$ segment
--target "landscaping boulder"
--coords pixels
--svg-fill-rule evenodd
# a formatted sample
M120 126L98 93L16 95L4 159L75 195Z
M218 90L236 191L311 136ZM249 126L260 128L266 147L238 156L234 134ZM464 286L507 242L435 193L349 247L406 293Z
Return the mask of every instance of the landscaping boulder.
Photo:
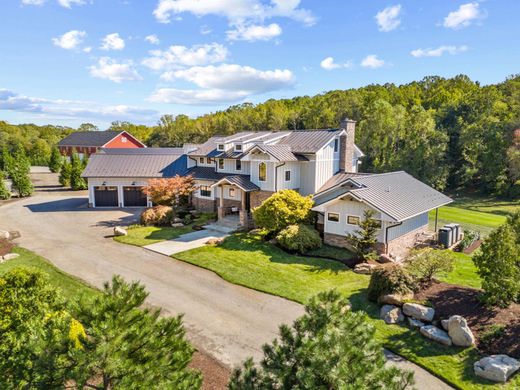
M452 341L447 332L443 330L432 325L427 325L420 328L420 333L425 337L442 344L448 346L452 346Z
M176 222L178 223L172 223L171 226L174 227L182 227L185 225L181 222Z
M0 230L0 239L4 239L8 240L10 239L10 235L9 231Z
M385 264L386 263L392 263L395 261L387 254L381 254L379 257L378 261L381 263Z
M454 345L463 347L467 347L471 346L475 344L475 338L464 317L458 315L454 315L449 318L448 323L448 333Z
M206 240L206 245L220 245L224 240L224 238L210 238L207 242Z
M448 329L449 319L444 319L442 320L441 321L441 325L444 330L448 331Z
M475 375L492 381L505 383L516 371L520 369L520 361L512 358L506 355L491 355L480 360L474 363L474 369Z
M400 308L396 306L392 305L385 305L381 307L380 314L380 318L384 320L386 324L394 324L399 323L404 321L404 317Z
M114 227L113 232L115 237L116 236L127 236L128 234L128 233L124 228L120 227Z
M379 297L378 302L381 304L387 304L391 305L402 306L405 302L405 301L413 299L414 294L410 292L410 293L401 294L397 293L393 294L389 294L383 295Z
M180 223L184 222L182 221L184 220L178 217L175 217L174 219L173 217L172 224L173 227L173 224Z
M19 257L20 255L16 253L9 253L0 258L4 261L11 260Z
M426 325L425 324L425 323L421 321L415 319L411 317L407 317L408 321L410 327L414 329L418 329Z
M353 270L355 273L362 274L371 274L376 267L377 269L378 265L377 264L367 263L360 263L355 266Z
M405 303L403 306L403 311L405 315L412 317L421 321L425 321L430 322L432 321L435 313L434 309L426 306L414 303Z

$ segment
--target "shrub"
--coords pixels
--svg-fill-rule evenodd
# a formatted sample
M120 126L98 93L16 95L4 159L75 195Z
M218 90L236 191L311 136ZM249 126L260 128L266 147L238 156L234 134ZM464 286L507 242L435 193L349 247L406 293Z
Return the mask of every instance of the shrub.
M480 232L471 230L464 229L464 237L461 241L459 245L459 250L464 250L470 246L476 241L480 239Z
M379 267L374 270L371 277L368 289L368 299L377 303L378 298L383 295L396 293L403 294L412 292L415 288L415 284L413 279L403 267L396 265L389 265L387 266Z
M172 219L173 215L172 208L168 206L154 206L143 211L141 215L141 224L148 226L167 226L171 224Z
M71 173L72 167L70 163L66 160L65 159L62 163L59 176L59 181L61 185L65 187L69 187L70 185Z
M298 224L307 223L310 219L313 202L310 196L305 197L293 190L282 190L272 195L259 206L253 209L253 216L255 224L258 228L263 228L272 233L277 233L289 226Z
M49 168L51 172L55 173L59 171L61 166L62 158L62 157L59 151L58 147L55 146L52 150L49 162Z
M363 219L358 226L361 227L352 234L348 234L346 239L358 257L363 260L368 260L376 257L375 250L375 245L377 241L377 233L380 228L380 222L374 219L373 217L375 213L373 210L365 210Z
M183 218L183 223L184 225L188 225L193 222L193 217L192 215L188 213L189 214L185 214L185 216Z
M322 241L317 231L313 228L307 225L299 224L301 225L291 225L281 231L277 236L278 243L285 249L298 252L302 254L310 250L320 248L322 245Z
M434 277L447 274L452 271L455 259L452 252L444 250L436 250L429 248L418 250L412 251L406 262L406 270L412 275L418 278L421 283L431 283Z
M11 193L7 187L7 186L4 180L5 178L4 174L1 170L0 172L0 200L6 200L10 198L11 197Z

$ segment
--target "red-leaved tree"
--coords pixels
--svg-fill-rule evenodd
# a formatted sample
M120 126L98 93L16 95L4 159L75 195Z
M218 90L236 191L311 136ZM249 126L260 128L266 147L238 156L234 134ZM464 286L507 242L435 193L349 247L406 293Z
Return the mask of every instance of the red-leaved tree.
M171 206L175 209L179 205L181 197L188 196L194 191L194 181L192 176L182 176L176 175L174 178L154 179L149 180L148 184L142 191L151 199L154 204L160 205Z

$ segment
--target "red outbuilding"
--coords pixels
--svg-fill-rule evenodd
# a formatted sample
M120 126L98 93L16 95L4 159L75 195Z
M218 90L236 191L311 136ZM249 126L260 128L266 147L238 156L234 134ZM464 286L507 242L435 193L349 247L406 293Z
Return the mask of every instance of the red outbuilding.
M81 131L72 133L58 143L58 147L62 155L67 156L71 156L73 149L82 157L96 153L101 148L144 148L147 146L125 131Z

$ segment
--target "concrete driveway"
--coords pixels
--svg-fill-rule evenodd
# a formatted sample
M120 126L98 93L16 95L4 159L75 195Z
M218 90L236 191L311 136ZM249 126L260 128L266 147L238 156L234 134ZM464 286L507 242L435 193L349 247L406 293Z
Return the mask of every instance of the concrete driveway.
M290 323L304 312L302 306L290 301L228 283L212 272L167 257L141 248L117 243L110 238L113 226L131 223L137 220L138 210L95 210L87 208L87 199L67 193L39 192L33 197L0 206L0 230L17 230L21 232L19 244L45 257L64 271L78 277L99 288L116 273L128 280L140 280L150 293L148 303L162 308L166 314L184 313L184 321L191 341L198 347L230 367L237 365L250 355L257 359L261 356L261 345L276 337L279 323ZM424 370L402 359L389 356L393 364L415 371L418 389L451 389L447 385Z

